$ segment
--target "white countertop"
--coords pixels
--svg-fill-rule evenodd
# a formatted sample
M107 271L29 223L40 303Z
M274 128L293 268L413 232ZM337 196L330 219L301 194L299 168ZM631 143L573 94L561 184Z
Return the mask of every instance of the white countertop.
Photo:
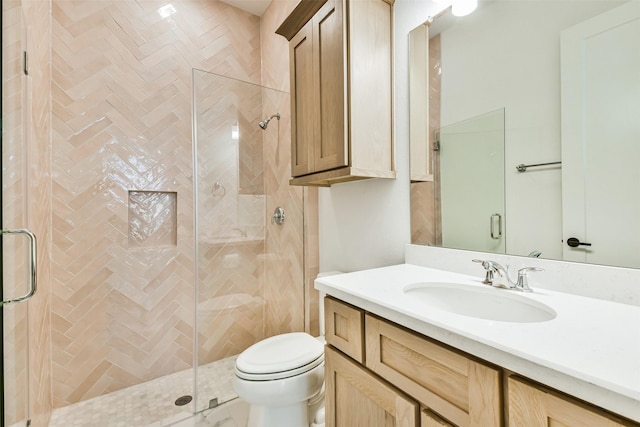
M640 307L535 288L532 293L492 288L481 283L482 277L470 276L408 264L403 264L315 279L315 286L318 290L480 358L633 420L640 422ZM404 286L419 282L449 282L466 284L497 292L513 293L543 303L555 310L558 315L550 321L531 323L516 323L478 319L438 310L427 310L426 306L402 292Z

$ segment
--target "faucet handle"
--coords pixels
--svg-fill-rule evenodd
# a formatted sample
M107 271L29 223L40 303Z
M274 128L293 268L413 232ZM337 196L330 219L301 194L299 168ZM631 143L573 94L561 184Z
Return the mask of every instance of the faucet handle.
M480 263L485 270L486 270L486 274L485 278L482 283L490 285L493 285L495 268L495 264L493 261L485 260L474 259L471 261L478 263Z
M516 288L522 291L527 292L532 292L532 290L528 284L527 273L532 271L536 272L537 271L544 271L544 269L535 267L526 267L518 270L518 279L516 284Z

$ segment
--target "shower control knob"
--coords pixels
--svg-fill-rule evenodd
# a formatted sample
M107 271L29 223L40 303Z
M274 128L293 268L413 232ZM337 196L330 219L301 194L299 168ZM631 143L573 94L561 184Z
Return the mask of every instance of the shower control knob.
M567 242L568 246L572 247L585 246L591 246L591 243L581 242L578 238L572 237L568 239L567 238Z
M285 217L285 213L283 208L281 207L277 207L274 212L272 216L271 222L276 224L281 225L284 223Z

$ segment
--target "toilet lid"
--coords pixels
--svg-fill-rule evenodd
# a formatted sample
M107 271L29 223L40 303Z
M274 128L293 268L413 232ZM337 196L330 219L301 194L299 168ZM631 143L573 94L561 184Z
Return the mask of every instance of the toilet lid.
M278 335L263 340L253 345L239 355L236 361L236 370L242 373L263 375L294 370L312 364L323 355L324 349L322 343L307 333L298 332Z

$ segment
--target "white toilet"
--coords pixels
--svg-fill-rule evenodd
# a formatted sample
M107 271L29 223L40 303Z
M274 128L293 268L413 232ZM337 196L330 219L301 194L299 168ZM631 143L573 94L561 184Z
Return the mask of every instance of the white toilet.
M250 404L248 427L324 427L324 344L323 299L321 294L320 303L320 338L315 338L306 333L298 332L277 335L261 341L253 345L239 355L236 362L233 386L239 397ZM335 272L322 275L339 274Z
M315 416L314 406L320 407L324 399L324 347L322 342L306 333L299 332L279 335L260 341L241 353L236 362L233 384L238 396L250 404L248 427L309 427Z

